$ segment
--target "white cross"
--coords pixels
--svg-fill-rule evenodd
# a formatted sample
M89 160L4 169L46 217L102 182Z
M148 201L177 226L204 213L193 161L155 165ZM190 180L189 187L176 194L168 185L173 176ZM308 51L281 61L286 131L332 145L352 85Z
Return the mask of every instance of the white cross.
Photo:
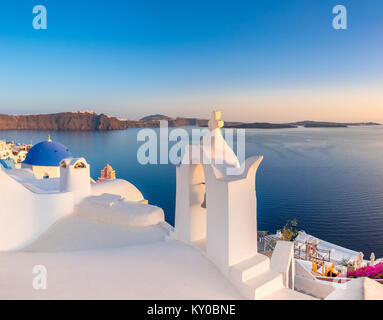
M212 114L212 116L208 123L208 126L210 130L213 130L218 129L223 127L225 121L221 120L221 112L219 111L213 111Z

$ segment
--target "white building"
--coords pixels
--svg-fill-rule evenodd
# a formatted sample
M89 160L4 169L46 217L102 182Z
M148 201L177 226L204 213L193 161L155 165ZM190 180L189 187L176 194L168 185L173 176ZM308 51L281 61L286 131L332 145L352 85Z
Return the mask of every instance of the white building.
M57 142L52 141L49 136L48 139L49 140L38 143L31 148L27 154L27 155L21 166L23 168L30 168L37 179L44 179L55 178L60 177L60 164L61 160L67 158L71 158L72 154L67 147Z

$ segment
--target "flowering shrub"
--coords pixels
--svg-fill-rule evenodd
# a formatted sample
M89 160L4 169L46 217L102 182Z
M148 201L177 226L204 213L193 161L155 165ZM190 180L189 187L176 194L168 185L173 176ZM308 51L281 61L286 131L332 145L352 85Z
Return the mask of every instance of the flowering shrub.
M375 267L369 266L360 268L354 271L347 272L347 277L350 278L367 277L373 279L383 279L383 262L373 266Z

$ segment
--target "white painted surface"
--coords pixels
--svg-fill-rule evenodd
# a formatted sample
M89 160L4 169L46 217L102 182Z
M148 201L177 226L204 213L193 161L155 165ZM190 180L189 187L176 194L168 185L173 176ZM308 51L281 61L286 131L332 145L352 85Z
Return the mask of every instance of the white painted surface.
M308 278L300 275L296 275L295 278L295 289L301 292L309 294L319 299L323 299L325 298L336 289L332 282L320 281L313 279Z
M297 275L313 280L315 280L315 276L312 273L312 262L310 261L306 261L298 259L295 259L295 267L296 275Z
M44 253L1 253L0 274L0 299L195 299L200 300L223 299L242 299L240 295L223 275L200 253L195 249L179 242L169 241L128 247L116 249L70 252ZM37 264L47 266L47 290L33 290L32 285L32 267Z
M95 195L90 197L91 189L89 169L89 165L84 158L70 158L64 160L66 166L60 167L61 172L60 178L50 179L36 179L31 169L19 169L5 170L0 168L0 210L0 251L19 250L29 245L48 230L58 220L73 213L77 202L77 214L84 217L90 213L93 220L130 226L151 226L164 221L163 209L153 206L129 202L129 199L143 201L142 193L129 182L122 180L116 180L98 184L99 186L92 190ZM103 193L109 192L122 198L118 201L110 201ZM76 164L80 162L84 164L84 168L76 168Z
M144 200L142 193L131 183L125 180L119 179L114 180L96 183L91 184L91 195L100 195L104 193L116 194L122 196L128 201L140 201Z
M45 177L43 176L48 176L50 178L56 178L60 177L60 168L57 166L42 166L32 165L21 163L21 168L31 169L36 179L42 179Z
M285 288L289 288L294 289L295 268L294 255L294 243L287 241L278 241L272 255L270 264L270 268L275 271L279 273L283 276L283 281Z
M16 181L23 185L29 190L35 193L55 193L59 192L59 186L60 180L59 178L41 179L37 179L34 175L31 169L20 168L22 169L8 169L3 171L6 173Z
M282 275L272 270L269 270L245 282L241 285L242 289L241 291L246 298L254 300L262 299L278 291L283 288L283 280Z
M23 252L61 252L86 251L103 249L120 248L130 246L164 241L169 231L160 224L143 228L137 228L131 227L117 223L107 223L87 218L80 215L74 214L61 219L35 241L28 246L22 249Z
M72 192L74 195L74 200L76 204L82 201L85 197L89 196L91 192L90 185L90 166L84 158L68 158L62 160L60 164L65 164L64 166L60 166L60 186L59 188L60 192ZM84 167L76 167L79 163Z
M145 227L155 225L163 221L164 221L164 213L162 209L152 205L144 204L137 202L127 201L120 196L108 194L103 194L99 196L90 196L84 199L81 203L76 206L75 215L90 220L102 222L110 224L117 224L122 226L139 227Z
M270 269L270 260L267 256L260 254L256 254L255 256L241 262L231 267L230 274L230 278L236 283L241 283L245 282L266 272Z
M30 191L9 176L0 167L0 201L1 205L0 210L0 251L17 250L30 243L49 228L54 222L63 217L72 213L74 204L73 195L72 193L37 194Z
M330 295L325 298L327 300L383 300L383 285L374 280L367 278L357 278L337 287Z

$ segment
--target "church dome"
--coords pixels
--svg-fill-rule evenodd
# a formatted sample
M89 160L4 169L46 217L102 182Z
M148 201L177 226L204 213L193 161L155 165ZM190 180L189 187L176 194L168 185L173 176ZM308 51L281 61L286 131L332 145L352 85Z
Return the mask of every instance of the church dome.
M71 153L67 147L57 142L54 142L50 140L38 143L31 148L28 152L26 158L23 162L23 164L26 164L40 166L59 166L61 160L65 158L69 158L73 157Z

